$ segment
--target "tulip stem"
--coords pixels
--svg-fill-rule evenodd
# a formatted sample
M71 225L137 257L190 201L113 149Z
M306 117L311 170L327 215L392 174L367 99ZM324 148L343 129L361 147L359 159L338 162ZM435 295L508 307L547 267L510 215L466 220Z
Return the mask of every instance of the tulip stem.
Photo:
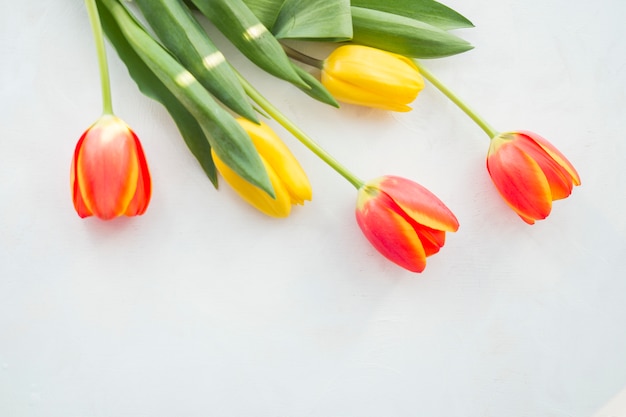
M97 51L101 83L103 110L103 114L113 114L112 105L110 82L107 60L103 32L102 27L97 7L95 0L85 0L86 5L93 33Z
M323 69L324 63L323 61L312 57L307 55L284 44L281 45L283 49L289 57L312 67L319 69Z
M246 94L266 112L270 116L280 124L300 141L304 145L316 155L342 176L356 188L360 189L365 183L340 164L337 160L322 148L311 138L291 121L279 110L271 103L243 77L237 73L237 74Z
M492 127L468 105L454 93L429 71L425 68L416 60L415 63L418 67L422 75L432 84L453 102L483 130L489 137L491 139L498 135L498 132Z

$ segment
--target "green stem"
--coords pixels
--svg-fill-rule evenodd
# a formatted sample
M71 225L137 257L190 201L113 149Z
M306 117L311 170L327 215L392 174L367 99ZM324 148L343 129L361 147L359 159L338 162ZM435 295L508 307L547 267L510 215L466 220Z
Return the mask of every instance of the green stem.
M455 94L430 72L417 61L415 61L422 75L453 102L481 128L489 137L491 139L498 135L498 132L492 127L468 105Z
M314 58L305 54L286 45L281 43L283 49L289 57L298 61L305 64L321 70L324 65L324 61Z
M243 77L239 74L237 74L244 89L248 96L275 120L298 139L304 145L316 155L342 176L356 188L359 189L364 185L364 182L354 175L344 167L334 158L327 152L323 149L311 138L286 117Z
M112 105L110 82L107 61L105 46L103 32L96 3L95 0L85 0L90 21L92 28L97 52L101 82L103 114L113 114Z

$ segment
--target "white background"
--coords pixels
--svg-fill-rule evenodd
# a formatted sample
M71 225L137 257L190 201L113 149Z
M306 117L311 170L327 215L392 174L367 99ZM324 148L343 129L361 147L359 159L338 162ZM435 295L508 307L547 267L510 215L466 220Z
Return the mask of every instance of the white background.
M115 112L140 135L151 167L155 192L146 215L107 222L77 218L70 199L69 168L75 142L100 113L99 78L91 30L82 1L65 0L50 2L3 2L0 17L0 404L0 417L209 416L388 417L626 417L626 56L623 1L513 0L451 0L446 3L472 20L477 28L456 31L476 48L459 56L424 63L500 130L524 129L538 132L555 144L579 170L583 184L566 200L555 202L550 218L533 226L526 225L501 201L484 168L488 139L471 121L428 84L409 114L396 114L345 105L339 110L314 102L295 88L259 72L211 30L229 58L284 112L363 180L392 173L416 180L438 195L456 213L461 225L420 275L405 272L380 256L362 236L354 219L355 190L277 125L272 124L298 157L314 185L314 200L283 220L268 219L242 202L226 185L216 192L184 144L164 108L141 95L114 52L109 49Z

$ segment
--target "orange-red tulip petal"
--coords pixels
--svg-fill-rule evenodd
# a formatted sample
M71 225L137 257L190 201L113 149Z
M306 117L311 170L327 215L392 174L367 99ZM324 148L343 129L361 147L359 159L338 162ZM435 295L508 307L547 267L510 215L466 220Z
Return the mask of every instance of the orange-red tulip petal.
M120 119L112 115L104 115L83 133L77 144L73 157L70 178L74 205L79 217L95 216L105 221L122 215L131 216L140 215L144 213L149 203L151 195L151 178L143 150L139 140L132 130Z
M550 214L553 200L567 198L571 193L574 185L580 185L580 177L571 163L549 142L537 134L530 132L521 131L501 134L492 139L487 158L487 168L494 184L506 203L527 223L534 224L536 220L544 219Z
M401 267L414 272L422 272L426 266L426 258L438 252L445 242L445 232L458 230L458 221L451 211L433 194L419 184L401 177L385 176L369 182L359 189L356 213L357 223L370 243L384 256Z

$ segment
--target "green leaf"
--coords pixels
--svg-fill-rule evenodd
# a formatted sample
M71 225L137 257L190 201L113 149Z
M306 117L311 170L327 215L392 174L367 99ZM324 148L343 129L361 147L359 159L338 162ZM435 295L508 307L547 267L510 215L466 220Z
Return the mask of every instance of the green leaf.
M170 52L188 69L205 88L224 104L235 112L257 123L256 115L232 68L184 3L180 0L134 0L152 29Z
M439 58L464 52L473 48L468 42L450 33L429 24L410 18L366 8L352 7L353 33L353 42L416 58Z
M117 0L97 0L107 7L128 43L146 65L167 88L185 107L200 125L210 143L212 148L222 160L242 178L265 191L271 196L275 196L271 183L260 157L249 136L230 114L217 103L206 89L173 57L154 39L150 36L134 17Z
M196 158L208 177L217 189L218 183L218 175L211 154L211 146L200 125L193 116L167 88L148 67L130 45L122 33L117 23L105 7L99 7L99 13L102 24L107 37L126 66L131 76L143 94L161 103L172 117L189 149Z
M262 69L275 76L290 82L295 85L306 87L306 83L296 73L278 41L241 0L192 0L196 6L241 52Z
M294 64L294 68L298 73L302 79L306 82L309 88L301 88L301 90L313 98L317 100L335 107L340 107L338 102L336 100L325 87L321 84L319 80L309 73L304 69Z
M244 0L244 2L253 13L266 27L270 29L273 27L281 9L286 0Z
M275 36L280 39L299 39L341 41L349 40L352 36L352 28L350 4L350 0L338 0L334 1L322 0L286 0L283 5L275 22L271 29Z
M403 16L424 22L444 30L473 27L474 25L466 18L452 9L434 0L351 0L351 5L354 7L366 8Z

